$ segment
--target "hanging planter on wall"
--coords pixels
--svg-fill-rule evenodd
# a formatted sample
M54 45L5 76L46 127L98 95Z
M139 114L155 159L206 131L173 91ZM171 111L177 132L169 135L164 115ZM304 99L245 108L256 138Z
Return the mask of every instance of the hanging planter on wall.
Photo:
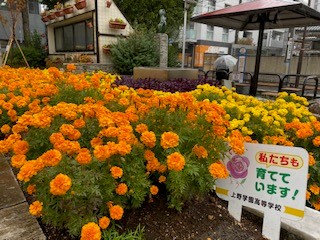
M42 18L41 18L43 22L48 22L50 19L49 20L48 16L42 16Z
M77 0L75 4L75 6L78 10L82 9L86 7L86 0Z
M63 11L64 11L65 14L69 14L73 13L74 9L73 6L68 6L66 7L65 7Z
M106 3L107 8L110 8L111 4L112 6L112 1L111 0L107 0Z
M56 16L55 12L51 12L47 17L51 20L53 20L57 17Z
M55 11L55 15L58 17L60 17L65 15L65 12L62 10L60 10L56 12Z
M103 53L108 54L110 54L111 47L109 46L111 45L103 45L102 49L103 51Z
M109 27L115 29L124 29L126 28L126 24L122 19L116 18L115 20L111 19L109 22Z

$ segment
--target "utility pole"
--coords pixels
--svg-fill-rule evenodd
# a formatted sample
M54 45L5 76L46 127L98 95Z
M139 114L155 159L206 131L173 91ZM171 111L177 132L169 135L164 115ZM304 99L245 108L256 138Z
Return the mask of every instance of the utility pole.
M238 42L238 40L239 30L236 30L235 35L235 44L239 43ZM242 0L239 0L239 4L243 3L242 2Z
M305 39L307 30L307 26L305 26L303 32L301 47L299 54L297 69L296 75L301 74L302 63L304 55L304 53ZM295 87L298 88L299 84L299 78L297 75L295 83ZM308 0L308 5L310 8L311 2L311 0Z

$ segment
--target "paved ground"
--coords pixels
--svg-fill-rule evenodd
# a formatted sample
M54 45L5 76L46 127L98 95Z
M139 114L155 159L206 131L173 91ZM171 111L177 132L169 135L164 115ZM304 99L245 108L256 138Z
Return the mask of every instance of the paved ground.
M34 217L30 215L28 209L29 207L17 181L7 160L3 158L0 158L0 240L45 240L46 238L41 229L37 221Z

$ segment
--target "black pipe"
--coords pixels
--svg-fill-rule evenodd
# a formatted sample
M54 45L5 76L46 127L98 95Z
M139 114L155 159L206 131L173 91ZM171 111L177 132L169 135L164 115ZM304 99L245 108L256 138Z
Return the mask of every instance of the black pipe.
M98 21L98 10L97 8L98 4L98 0L95 0L95 26L96 32L95 30L96 38L96 47L97 63L100 63L99 45L99 36Z

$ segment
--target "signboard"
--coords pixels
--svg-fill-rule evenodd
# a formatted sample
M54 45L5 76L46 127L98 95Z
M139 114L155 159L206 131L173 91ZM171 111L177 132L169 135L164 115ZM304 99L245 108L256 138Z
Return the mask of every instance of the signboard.
M245 74L239 72L245 72L246 58L247 51L246 48L242 47L239 49L238 56L238 68L237 68L239 73L236 79L240 82L238 83L243 83L244 75Z
M279 239L281 224L281 217L293 220L298 220L303 219L306 197L308 166L308 152L304 149L295 147L291 147L272 145L245 143L245 155L237 155L232 153L224 161L229 172L229 177L226 179L216 180L216 191L218 196L223 199L229 201L228 211L240 222L242 205L264 212L263 235L271 239Z
M289 61L291 58L292 54L293 42L293 38L289 38L287 45L286 53L286 57L285 62Z

